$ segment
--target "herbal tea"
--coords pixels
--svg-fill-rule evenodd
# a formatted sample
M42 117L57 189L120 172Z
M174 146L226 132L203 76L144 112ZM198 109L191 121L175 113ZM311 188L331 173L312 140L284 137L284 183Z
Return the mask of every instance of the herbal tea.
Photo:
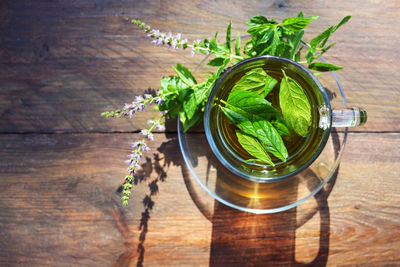
M245 161L247 167L258 168L263 165L274 166L274 168L284 168L285 163L298 156L307 153L307 147L313 147L312 142L320 142L315 130L319 120L319 114L316 99L309 85L289 70L284 71L271 68L256 68L245 73L225 86L227 94L220 100L222 112L218 114L220 124L218 128L228 150L235 154L237 159ZM231 105L244 102L246 97L253 98L243 104L252 106L243 108L257 113L252 115L254 116L266 118L266 122L253 124L243 119L240 107ZM282 95L288 86L288 81L298 88L290 88L295 97L289 101ZM258 110L256 106L261 103L266 106ZM238 99L237 103L232 100L236 94ZM292 114L297 112L297 117ZM272 104L272 108L268 105Z

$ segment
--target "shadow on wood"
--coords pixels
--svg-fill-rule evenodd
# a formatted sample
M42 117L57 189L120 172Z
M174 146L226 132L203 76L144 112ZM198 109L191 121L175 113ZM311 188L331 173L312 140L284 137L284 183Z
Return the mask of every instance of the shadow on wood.
M182 172L186 186L193 201L206 218L212 222L212 235L210 247L210 266L272 266L279 265L308 266L325 266L329 255L330 221L330 214L327 199L336 181L338 168L334 173L328 183L315 196L316 206L305 211L294 208L280 213L259 215L240 211L229 207L217 201L214 202L214 207L210 207L202 198L196 188L196 183L189 173L187 167L183 165ZM312 261L308 263L300 263L296 261L296 230L313 218L319 212L320 219L318 252ZM332 136L334 146L335 156L338 157L340 143L337 132L333 131ZM319 179L311 170L307 169L307 176L314 176ZM219 172L218 177L222 176L230 174ZM296 192L293 192L293 197L296 197ZM308 188L313 186L305 184Z

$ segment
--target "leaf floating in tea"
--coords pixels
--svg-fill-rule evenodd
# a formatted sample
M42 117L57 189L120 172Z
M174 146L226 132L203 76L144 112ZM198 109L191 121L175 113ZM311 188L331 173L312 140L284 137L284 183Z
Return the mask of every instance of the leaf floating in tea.
M280 119L280 120L271 121L271 123L277 131L281 136L291 136L291 132L290 131L284 122L284 121Z
M261 144L256 138L246 134L238 130L236 133L239 142L242 146L249 154L253 156L258 160L265 163L269 164L274 165L270 157L265 151L264 147Z
M280 115L278 110L273 107L271 103L254 92L242 90L238 90L230 93L226 105L227 108L232 109L241 114L249 120L254 121L262 119L269 120L278 118Z
M253 92L263 97L266 97L268 93L272 90L277 83L277 80L268 75L262 68L257 68L248 72L236 83L232 89L232 92L240 90Z
M257 136L257 135L250 120L239 112L235 111L235 108L231 109L225 107L221 107L222 110L228 119L233 123L240 129L245 133L253 136Z
M297 82L291 78L286 76L285 72L282 70L284 76L281 81L279 97L279 101L283 116L285 121L295 132L301 136L307 135L309 126L311 122L311 107L308 99L306 95L303 90Z
M258 138L264 146L267 151L271 153L276 157L284 161L285 161L288 156L288 153L284 143L281 137L277 131L270 122L266 121L258 121L253 123L253 126L257 134Z

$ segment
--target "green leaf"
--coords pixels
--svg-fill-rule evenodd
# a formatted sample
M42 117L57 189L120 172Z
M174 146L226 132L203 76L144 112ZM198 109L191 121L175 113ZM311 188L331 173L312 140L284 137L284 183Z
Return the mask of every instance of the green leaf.
M215 78L218 79L220 75L224 70L226 66L227 66L230 61L230 58L228 57L224 59L223 63L218 69L215 75Z
M187 68L180 64L179 65L178 63L176 68L173 67L174 71L176 72L183 82L189 86L192 86L197 83L193 75Z
M213 59L208 62L208 65L213 66L219 66L223 65L225 58L223 57L217 57Z
M217 43L216 38L218 33L216 33L214 38L209 42L209 46L210 52L216 56L217 57L226 57L227 54L229 54L229 52L226 46L222 44Z
M250 155L254 157L258 160L265 163L272 165L274 165L271 159L267 153L265 151L263 147L257 139L240 131L236 131L236 134L239 142L242 146Z
M176 93L189 87L188 86L188 85L184 83L183 82L179 77L175 76L169 76L167 77L163 77L161 80L161 90L162 90L164 94L171 93Z
M287 18L282 21L282 25L286 28L292 31L298 31L303 29L307 27L312 20L314 20L318 19L318 16L310 16L305 18L297 17L293 17Z
M283 161L285 161L288 156L287 150L281 137L277 131L270 122L264 120L262 121L257 121L252 124L257 134L258 138L264 146L267 151L271 153L275 156Z
M266 75L265 82L264 93L264 97L266 97L273 89L277 83L278 81L267 74Z
M238 33L236 37L235 44L235 54L236 56L240 56L240 34Z
M228 98L226 107L235 111L239 113L250 121L254 121L262 119L268 120L273 119L279 118L280 114L279 111L274 108L271 103L262 97L257 94L253 92L241 90L237 90L230 93Z
M335 27L333 32L334 32L343 25L347 23L351 18L353 16L347 15L349 16L345 16Z
M307 135L309 126L311 122L311 107L307 97L303 90L298 83L289 77L288 78L282 69L284 76L281 82L280 88L279 99L280 106L284 119L288 126L292 128L295 132L301 136Z
M184 95L183 108L186 115L186 117L188 120L192 119L192 118L196 111L197 107L195 94L194 90L190 89L188 89Z
M233 87L231 92L239 90L245 90L249 91L254 92L264 97L270 92L277 82L275 79L268 75L266 73L262 68L256 68L246 73Z
M196 125L201 121L203 117L203 113L199 111L197 111L191 119L185 119L185 120L183 123L181 119L181 121L183 126L183 131L186 132L192 127Z
M332 34L339 28L343 25L347 23L350 20L351 16L346 16L335 26L334 26L329 35L327 39L326 37L320 45L320 47L324 47L326 44L328 40L330 35Z
M283 120L273 120L275 121L270 121L271 123L277 131L281 136L291 136L291 133L289 129L286 125Z
M227 28L226 35L226 44L227 50L228 50L230 54L231 52L231 32L232 24L232 20L230 20L230 22Z
M209 78L204 82L195 86L194 89L196 97L196 103L198 106L201 105L205 102L209 95L214 85L215 79L216 81L215 76L212 76Z
M321 51L320 53L314 55L312 59L311 58L311 62L323 55L325 53L337 43L333 43L327 47L324 47Z
M290 55L290 59L295 60L296 62L296 57L295 55L298 49L301 42L302 38L304 34L304 32L302 29L301 31L297 31L293 36L293 39L291 41L293 46Z
M163 77L161 80L161 86L160 90L166 95L165 100L162 104L158 105L159 111L163 111L167 110L170 117L175 118L178 114L178 112L181 107L181 97L182 93L186 91L189 87L179 77L173 76Z
M246 23L249 27L250 28L258 26L264 24L276 24L276 21L274 20L270 20L265 17L266 16L259 15L257 15L253 17L248 21Z
M254 129L251 121L241 113L236 111L235 112L235 108L231 109L226 107L221 107L221 109L228 119L246 134L252 135L256 137L257 135Z
M304 15L302 11L300 11L297 16L299 18L304 18Z
M319 62L315 62L313 63L308 65L308 68L311 69L322 72L333 71L339 70L343 68L344 67L334 65L329 63Z
M261 44L270 42L272 40L274 36L274 28L271 28L266 31L265 32L262 36L262 37L256 39L256 45L260 45Z

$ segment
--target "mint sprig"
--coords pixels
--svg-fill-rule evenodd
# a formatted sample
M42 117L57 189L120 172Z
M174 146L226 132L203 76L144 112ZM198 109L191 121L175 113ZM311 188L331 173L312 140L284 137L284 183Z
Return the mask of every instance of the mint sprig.
M296 17L287 18L280 22L258 15L251 18L247 23L251 37L245 44L241 54L241 39L238 33L233 46L231 41L232 29L232 21L228 25L224 42L219 44L217 32L211 40L207 39L189 41L180 34L165 33L151 27L140 20L132 20L132 22L145 32L155 46L165 46L174 49L189 49L193 53L212 54L208 64L217 68L214 74L209 75L205 81L198 83L188 68L178 64L174 69L178 75L161 78L161 89L154 95L137 96L134 101L117 110L101 113L106 117L133 117L136 112L144 111L147 106L154 105L155 109L160 110L162 114L155 125L141 131L146 139L152 139L152 131L155 126L160 127L163 117L174 118L179 116L184 132L200 122L202 118L206 101L216 81L230 63L235 64L246 58L263 55L272 55L286 57L302 64L307 64L308 68L316 71L323 72L342 68L329 63L314 62L317 58L332 48L336 43L327 44L330 37L335 31L349 20L352 16L346 16L336 25L330 27L314 38L308 43L303 40L305 28L318 16L305 17L301 11ZM265 103L263 98L274 88L275 81L265 76L250 82L243 82L242 90L245 83L251 88L249 93L254 97L263 99L257 101L268 107L266 112L255 113L249 108L244 108L235 104L233 98L222 104L221 109L239 128L237 135L239 139L253 144L254 149L250 154L262 162L271 164L268 153L259 150L260 146L264 148L270 146L266 141L260 141L263 137L257 135L257 127L255 121L264 121L269 123L280 136L291 135L287 120L283 118L279 112L273 111L274 107ZM143 140L135 143L133 152L130 156L128 174L125 178L124 189L122 199L125 206L128 201L133 183L141 159L142 151L147 151L148 147ZM279 145L275 145L275 150L281 153L277 157L282 159L286 157ZM302 52L305 52L305 61L302 61ZM261 81L265 83L264 87L261 86Z

